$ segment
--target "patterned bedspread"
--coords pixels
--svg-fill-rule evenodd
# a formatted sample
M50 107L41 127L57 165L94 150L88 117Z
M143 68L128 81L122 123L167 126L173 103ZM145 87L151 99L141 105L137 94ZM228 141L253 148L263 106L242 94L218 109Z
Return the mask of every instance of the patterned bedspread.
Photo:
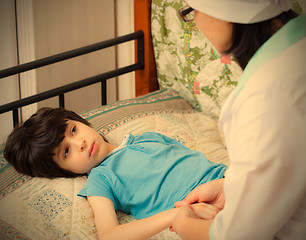
M62 178L53 180L27 177L17 173L4 159L1 150L0 165L0 239L43 239L47 240L60 239L97 239L92 211L88 205L87 200L76 196L78 192L85 184L87 178L66 179ZM92 123L94 128L107 137L112 144L120 144L123 136L130 132L135 135L148 131L156 131L176 139L188 147L201 151L212 161L228 164L227 152L221 137L216 120L196 111L173 90L161 90L139 98L122 101L80 114ZM151 239L180 239L176 234L171 232L167 229ZM136 220L131 216L118 211L119 222L123 223Z

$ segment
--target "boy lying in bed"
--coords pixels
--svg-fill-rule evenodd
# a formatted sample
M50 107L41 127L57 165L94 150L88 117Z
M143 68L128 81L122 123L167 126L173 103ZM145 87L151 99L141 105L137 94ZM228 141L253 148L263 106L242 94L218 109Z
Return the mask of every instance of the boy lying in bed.
M174 208L174 203L183 199L195 187L209 181L222 178L227 167L222 164L218 164L208 161L202 153L189 149L180 143L159 133L147 132L137 136L130 135L125 137L120 146L111 145L107 140L91 127L90 123L75 113L61 108L42 108L22 125L14 129L8 138L4 152L4 156L15 168L19 172L30 176L51 178L60 177L75 177L88 174L88 179L85 186L77 195L87 198L93 210L99 238L108 239L146 239L171 226L172 218L178 209ZM202 203L192 206L202 211L201 218L212 219L218 211L216 207ZM120 210L141 220L121 225L117 222L116 210Z

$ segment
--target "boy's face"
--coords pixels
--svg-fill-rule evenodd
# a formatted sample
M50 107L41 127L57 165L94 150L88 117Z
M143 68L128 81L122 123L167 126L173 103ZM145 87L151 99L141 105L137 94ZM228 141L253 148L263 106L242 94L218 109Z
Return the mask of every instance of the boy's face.
M76 173L80 174L87 173L94 167L100 164L105 158L110 151L114 149L114 146L110 145L109 143L105 142L98 132L92 128L78 121L68 120L68 124L66 128L65 135L63 140L58 147L53 150L54 156L53 158L60 168Z

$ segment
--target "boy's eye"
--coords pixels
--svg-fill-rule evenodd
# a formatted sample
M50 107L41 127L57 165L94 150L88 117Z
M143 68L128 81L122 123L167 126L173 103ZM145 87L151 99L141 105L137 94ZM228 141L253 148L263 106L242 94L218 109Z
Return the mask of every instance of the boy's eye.
M76 131L76 126L73 126L71 130L71 132L73 135Z
M69 152L69 148L66 148L64 151L64 158L66 158Z

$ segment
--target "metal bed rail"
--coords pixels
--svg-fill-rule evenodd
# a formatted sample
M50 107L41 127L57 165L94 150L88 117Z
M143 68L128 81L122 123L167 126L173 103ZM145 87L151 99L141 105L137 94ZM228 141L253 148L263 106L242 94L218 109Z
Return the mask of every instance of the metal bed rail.
M76 57L96 51L133 40L137 40L137 62L133 64L113 70L91 77L84 79L56 88L40 93L15 101L0 106L0 114L11 111L13 115L13 121L14 127L19 121L19 116L18 109L31 104L57 96L59 97L59 106L64 107L65 105L64 94L96 83L101 82L101 104L106 105L106 80L118 76L144 68L144 33L140 29L139 31L90 45L40 59L6 69L0 71L0 79L17 74L59 62Z

